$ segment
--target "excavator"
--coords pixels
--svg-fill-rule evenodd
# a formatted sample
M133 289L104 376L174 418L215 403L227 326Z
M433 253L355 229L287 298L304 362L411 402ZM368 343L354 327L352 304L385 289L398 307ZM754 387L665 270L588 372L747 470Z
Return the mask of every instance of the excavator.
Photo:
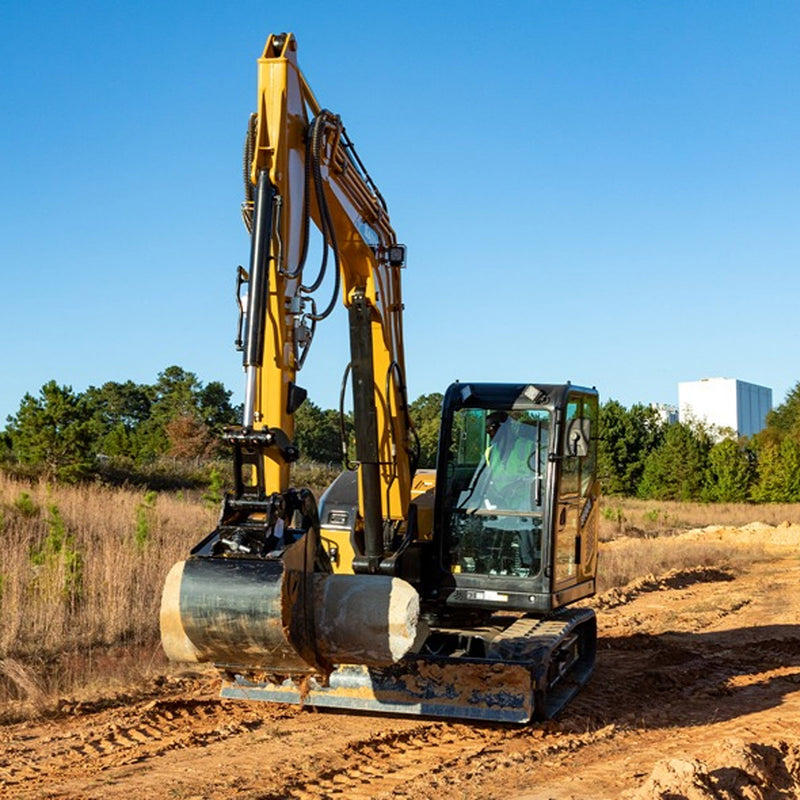
M339 116L319 105L297 63L297 43L293 34L272 34L259 60L257 110L250 118L245 146L243 215L251 236L249 268L237 270L238 347L243 353L245 387L242 424L225 430L232 451L233 487L224 499L217 527L168 572L162 596L160 620L163 649L172 661L212 663L221 674L222 697L371 712L523 724L557 715L592 674L596 652L596 617L582 600L595 594L599 487L596 474L598 391L568 383L456 381L443 394L436 469L418 469L419 447L407 400L401 282L407 256L391 225L384 200L353 146ZM342 296L348 320L350 357L341 382L340 409L343 419L348 386L351 390L353 441L343 434L343 471L317 501L311 489L292 487L291 471L300 454L295 443L295 413L308 394L296 381L318 329Z

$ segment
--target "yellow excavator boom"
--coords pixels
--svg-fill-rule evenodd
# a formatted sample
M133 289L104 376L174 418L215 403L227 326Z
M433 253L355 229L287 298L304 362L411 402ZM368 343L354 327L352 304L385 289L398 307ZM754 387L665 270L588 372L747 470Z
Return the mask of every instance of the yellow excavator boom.
M316 300L332 255L334 273L327 282L341 287L342 299L351 317L351 342L355 340L358 354L353 361L354 382L373 386L371 398L356 392L354 414L364 432L356 438L365 445L356 455L361 471L360 495L366 525L382 526L385 520L404 521L407 515L411 482L409 428L406 397L400 271L404 263L404 248L398 245L383 199L361 164L338 116L320 107L297 65L297 45L293 34L270 35L258 64L258 101L248 136L246 172L251 186L243 211L253 230L247 313L246 382L244 428L280 430L292 441L295 381L318 323L331 312L335 296L320 304ZM288 462L280 447L263 450L266 489L281 492L289 487ZM313 221L323 236L324 262L314 280L308 280L309 221Z

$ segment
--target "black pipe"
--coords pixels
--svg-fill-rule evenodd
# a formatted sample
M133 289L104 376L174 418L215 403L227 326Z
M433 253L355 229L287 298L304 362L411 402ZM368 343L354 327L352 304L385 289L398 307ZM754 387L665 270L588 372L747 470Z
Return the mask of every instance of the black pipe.
M277 191L269 180L268 170L261 170L259 174L254 203L248 294L246 336L243 362L245 367L262 365L269 283L270 240L272 233L272 217L273 199Z
M351 355L355 434L356 442L356 458L359 463L363 501L364 532L365 552L362 558L356 557L353 562L354 572L377 572L383 553L383 543L377 415L375 399L371 321L371 309L362 293L357 293L349 310Z

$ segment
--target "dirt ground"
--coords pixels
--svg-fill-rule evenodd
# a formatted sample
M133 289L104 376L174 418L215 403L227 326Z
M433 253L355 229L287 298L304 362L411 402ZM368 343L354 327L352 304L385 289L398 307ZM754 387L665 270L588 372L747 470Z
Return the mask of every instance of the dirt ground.
M721 540L732 548L757 549L756 561L734 560L735 566L697 567L643 579L593 600L600 622L599 657L593 680L556 722L520 727L463 724L329 712L219 700L216 679L210 674L161 679L133 694L77 704L65 700L57 717L0 727L0 796L7 798L246 798L250 800L325 798L498 798L520 800L638 800L800 798L800 526L750 526L739 529L710 528L675 537L676 548L687 539Z

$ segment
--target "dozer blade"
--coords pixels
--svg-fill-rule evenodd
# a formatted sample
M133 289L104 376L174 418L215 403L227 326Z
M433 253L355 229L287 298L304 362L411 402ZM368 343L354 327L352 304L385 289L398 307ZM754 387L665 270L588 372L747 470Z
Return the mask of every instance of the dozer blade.
M508 723L526 723L534 716L534 699L531 670L525 666L460 660L441 661L423 658L409 658L391 667L338 666L330 675L326 684L313 679L300 683L289 679L279 682L262 681L240 674L222 682L221 697L256 701L279 702L314 707L442 718L484 720Z
M267 679L246 671L229 671L220 694L228 698L290 703L318 707L443 718L519 723L547 719L556 715L587 681L593 669L596 649L596 620L591 610L564 610L544 620L524 618L504 632L486 659L450 656L409 655L396 664L381 668L347 665L337 666L326 680Z

